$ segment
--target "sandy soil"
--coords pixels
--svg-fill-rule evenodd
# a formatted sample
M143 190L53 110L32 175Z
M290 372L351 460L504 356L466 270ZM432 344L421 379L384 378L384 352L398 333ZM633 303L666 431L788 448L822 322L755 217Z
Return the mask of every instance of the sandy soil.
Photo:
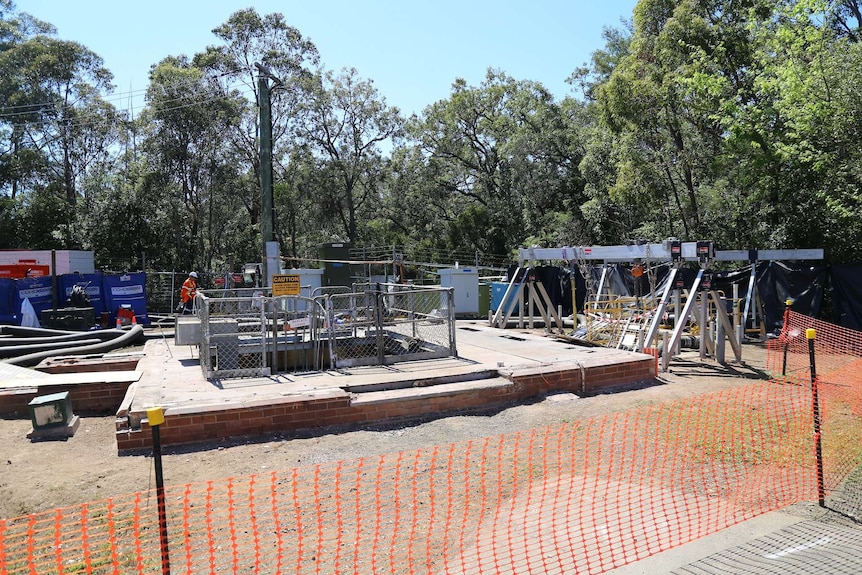
M350 459L508 433L695 395L744 384L752 379L765 378L765 348L759 344L746 344L742 362L722 366L710 360L700 361L695 353L685 354L688 358L671 364L670 372L661 374L658 384L645 388L583 398L568 394L556 394L487 414L447 417L413 425L393 427L380 426L346 429L325 429L303 434L281 434L166 449L163 461L165 484L173 485L280 470L338 460ZM26 436L31 430L30 420L0 419L0 517L8 518L154 488L153 458L149 456L118 456L114 436L115 426L114 417L83 417L75 436L65 441L31 442Z

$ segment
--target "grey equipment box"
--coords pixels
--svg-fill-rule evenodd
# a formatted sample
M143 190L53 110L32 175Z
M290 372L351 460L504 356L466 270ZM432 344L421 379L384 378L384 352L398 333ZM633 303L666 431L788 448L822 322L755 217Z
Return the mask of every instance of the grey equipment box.
M198 345L201 341L201 322L199 317L194 315L181 315L176 317L174 340L176 345Z

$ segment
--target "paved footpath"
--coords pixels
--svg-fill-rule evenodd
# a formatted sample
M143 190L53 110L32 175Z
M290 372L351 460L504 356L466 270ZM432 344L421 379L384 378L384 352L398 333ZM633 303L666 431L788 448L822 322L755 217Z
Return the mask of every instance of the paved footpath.
M766 514L693 542L629 565L607 572L614 575L799 575L846 575L862 573L862 524L828 511L817 508L815 504L806 504L781 511Z

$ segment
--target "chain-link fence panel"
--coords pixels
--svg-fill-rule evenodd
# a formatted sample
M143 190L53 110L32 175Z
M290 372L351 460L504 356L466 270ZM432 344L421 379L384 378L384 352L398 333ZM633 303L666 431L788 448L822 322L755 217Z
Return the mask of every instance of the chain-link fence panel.
M327 319L322 303L307 297L296 296L267 297L260 295L264 290L247 290L250 295L243 297L211 297L213 292L200 292L195 301L201 319L201 363L204 374L209 379L264 376L279 372L318 371L326 365L328 350L327 334L323 328ZM226 293L244 293L246 290L216 290L220 296Z
M180 300L180 290L183 282L187 276L186 274L171 272L147 272L146 277L146 287L147 309L149 313L161 314L170 314L174 312Z
M353 293L328 295L329 332L332 366L338 368L365 365L383 365L403 361L452 356L456 355L454 308L451 289L380 283L356 285Z
M352 292L351 288L344 286L324 286L322 287L317 287L312 290L312 297L316 298L328 295L343 294L351 293Z
M383 336L378 326L376 298L370 293L336 293L325 297L327 316L327 332L329 344L331 366L335 368L382 363L382 358L378 358L378 336Z
M301 296L268 297L263 289L239 289L199 291L194 304L201 321L200 360L206 378L255 377L280 372L296 372L366 365L384 365L402 361L455 356L455 322L451 288L405 286L394 284L369 284L361 287L364 291L345 293L340 289L312 298Z
M267 302L265 298L213 298L199 292L195 301L201 320L200 364L206 378L212 379L271 375L266 360L267 318L265 312Z
M322 300L317 300L302 296L281 296L267 299L266 314L269 336L268 340L270 357L269 364L278 372L300 372L319 371L327 365L329 351L326 328L327 317Z

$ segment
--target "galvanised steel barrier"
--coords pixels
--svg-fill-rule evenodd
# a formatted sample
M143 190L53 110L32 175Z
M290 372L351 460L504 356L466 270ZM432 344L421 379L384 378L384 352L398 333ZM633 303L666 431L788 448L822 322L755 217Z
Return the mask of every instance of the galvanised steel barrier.
M316 371L323 367L322 354L326 344L321 339L321 329L326 320L321 302L304 296L254 297L211 297L205 293L199 293L196 302L201 321L200 361L203 372L208 379L267 376L280 371Z
M195 303L201 323L200 356L202 370L208 379L267 376L284 371L310 371L366 365L384 365L402 361L457 356L452 288L422 287L394 284L365 284L355 286L353 292L343 293L345 289L322 289L317 297L295 296L272 296L260 289L209 290L198 292Z
M384 365L402 361L457 356L455 337L455 313L452 289L436 287L381 283L355 285L353 293L335 293L327 296L327 310L331 365L336 368L366 365Z

